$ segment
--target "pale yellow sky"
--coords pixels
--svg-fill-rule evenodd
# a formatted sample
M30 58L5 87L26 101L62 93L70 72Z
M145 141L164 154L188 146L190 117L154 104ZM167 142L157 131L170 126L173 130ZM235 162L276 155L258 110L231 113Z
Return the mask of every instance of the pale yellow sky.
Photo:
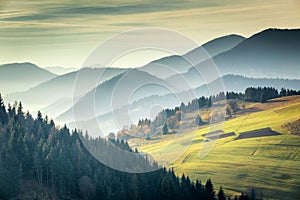
M257 0L250 1L238 0L222 0L201 1L197 0L181 1L156 0L152 1L135 0L131 1L87 1L81 0L77 1L65 0L55 3L49 0L40 2L29 0L20 1L14 0L0 0L0 64L5 63L30 61L43 67L51 66L80 67L91 51L105 40L119 33L133 29L147 27L159 27L171 29L187 36L201 44L216 37L234 33L248 37L266 28L300 28L300 4L298 0L267 0L263 1ZM125 57L115 63L121 67L139 66L145 64L153 59L167 55L165 51L151 51L147 50Z

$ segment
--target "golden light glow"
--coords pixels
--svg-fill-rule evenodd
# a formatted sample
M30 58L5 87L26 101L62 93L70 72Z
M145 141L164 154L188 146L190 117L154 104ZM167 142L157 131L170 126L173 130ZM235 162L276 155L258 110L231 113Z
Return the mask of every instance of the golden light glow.
M41 66L54 66L79 67L90 52L100 43L113 35L136 28L149 27L159 27L172 29L188 36L201 44L216 37L234 33L248 37L264 29L272 27L277 28L300 28L300 3L296 0L289 0L285 1L275 0L259 1L261 0L247 1L226 0L200 1L195 0L187 1L146 1L141 0L129 1L85 1L76 1L64 0L54 4L50 1L32 1L0 0L0 63L19 62L27 61L35 63ZM139 56L141 66L149 61L149 56ZM131 63L128 58L123 66L130 67ZM138 65L135 60L132 65Z

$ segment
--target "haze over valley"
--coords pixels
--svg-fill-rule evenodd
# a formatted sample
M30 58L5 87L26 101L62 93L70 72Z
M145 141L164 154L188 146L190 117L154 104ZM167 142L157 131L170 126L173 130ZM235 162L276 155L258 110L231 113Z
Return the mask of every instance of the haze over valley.
M26 199L141 200L294 200L300 197L300 23L299 2L294 0L239 1L231 0L189 1L143 0L58 1L0 0L0 199Z

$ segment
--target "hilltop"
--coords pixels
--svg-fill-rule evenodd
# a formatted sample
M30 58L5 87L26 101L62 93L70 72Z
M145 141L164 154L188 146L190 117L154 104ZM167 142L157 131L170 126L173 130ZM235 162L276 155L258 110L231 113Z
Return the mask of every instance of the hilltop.
M0 65L0 90L3 95L6 94L19 91L23 91L35 86L41 83L49 80L56 77L57 75L39 67L37 65L27 62L25 63L16 63L6 64Z

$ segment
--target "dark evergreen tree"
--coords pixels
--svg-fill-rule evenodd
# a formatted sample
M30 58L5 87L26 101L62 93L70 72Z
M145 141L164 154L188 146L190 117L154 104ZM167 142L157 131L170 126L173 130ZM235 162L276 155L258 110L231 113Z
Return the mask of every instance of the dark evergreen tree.
M208 100L207 106L210 107L212 106L212 97L210 96Z
M226 200L226 197L224 192L222 188L222 186L220 187L217 197L218 195L218 200Z
M245 100L248 101L257 102L261 102L261 100L267 101L268 100L273 98L277 98L279 95L278 96L278 92L275 88L269 87L260 88L262 87L255 88L251 87L245 90ZM263 99L262 97L263 95Z
M163 127L162 132L164 135L169 133L168 127L166 123L165 123Z
M249 200L248 195L246 195L243 193L242 193L239 198L239 200Z
M205 187L197 180L195 185L189 178L184 175L179 179L175 174L173 170L160 169L157 163L149 160L146 156L132 150L127 142L112 139L108 140L101 138L93 138L75 129L72 133L66 126L60 129L56 128L52 119L50 121L39 112L35 120L29 113L24 114L22 110L22 104L20 103L8 107L8 114L4 108L7 118L1 125L0 138L0 199L21 199L24 197L19 195L24 195L32 199L44 199L46 195L48 199L141 199L145 200L156 199L215 199L215 194L211 180L207 181ZM101 163L90 154L85 147L86 144L91 145L94 153L110 161L115 165L121 165L134 167L137 169L142 168L143 170L154 171L150 173L138 174L140 173L133 174L121 172L108 167ZM23 194L19 193L21 188L33 188ZM142 123L149 125L151 120L144 120ZM173 110L169 110L169 114L173 114ZM174 109L175 113L179 110Z
M7 115L5 106L2 98L1 93L0 94L0 123L5 124L8 122L8 115Z
M286 96L287 94L287 90L285 88L281 88L280 95L282 97Z
M252 187L251 192L249 198L250 196L250 200L256 200L256 198L257 200L255 191Z
M199 126L203 125L203 123L202 119L199 114L196 116L196 125Z
M211 179L208 179L205 185L205 189L207 200L216 200L214 188L212 183Z
M266 95L263 93L262 92L260 99L260 103L266 103L267 99L266 101Z

